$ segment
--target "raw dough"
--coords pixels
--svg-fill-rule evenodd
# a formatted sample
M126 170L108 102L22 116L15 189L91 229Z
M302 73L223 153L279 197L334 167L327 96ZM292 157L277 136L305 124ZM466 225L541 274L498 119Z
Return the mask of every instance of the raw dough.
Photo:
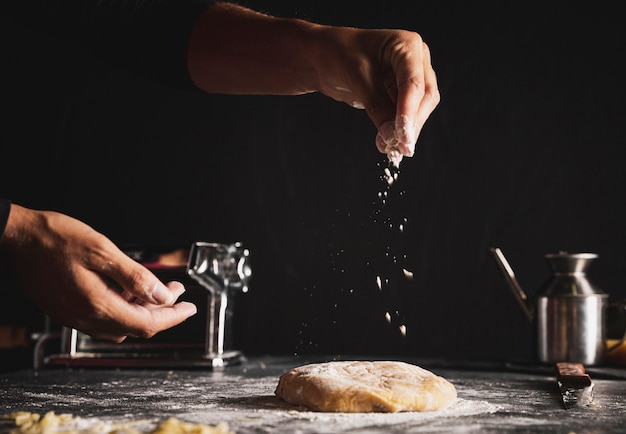
M328 412L390 412L413 411L431 411L440 410L448 406L457 398L456 388L445 379L417 366L408 363L396 361L335 361L323 363L316 363L297 367L281 375L274 394L288 403L304 406L312 410Z
M159 424L156 430L152 431L151 434L236 434L229 429L229 425L225 422L221 422L215 426L209 426L209 425L184 422L174 417L171 417Z
M141 434L145 433L154 434L235 434L226 422L221 422L214 426L185 422L173 417L169 418L162 422L153 430L140 430L139 426L151 422L147 420L136 420L112 423L103 421L96 418L87 419L69 414L57 414L53 411L49 411L42 417L37 413L21 411L0 417L0 419L12 419L17 427L11 430L8 434Z

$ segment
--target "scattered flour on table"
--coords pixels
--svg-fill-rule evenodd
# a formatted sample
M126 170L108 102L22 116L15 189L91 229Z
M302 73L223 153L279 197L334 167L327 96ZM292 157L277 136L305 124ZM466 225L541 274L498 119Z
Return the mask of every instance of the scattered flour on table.
M470 424L473 416L492 414L502 410L502 406L483 401L480 396L474 397L471 389L462 388L459 393L468 395L471 399L457 398L447 409L431 412L368 413L327 413L310 411L287 404L273 395L277 379L273 376L252 379L232 376L228 376L221 381L211 378L206 381L184 382L188 389L175 382L158 385L141 383L145 388L136 388L137 384L120 385L104 397L102 393L85 396L74 394L29 391L24 394L24 402L30 402L29 408L38 408L42 416L46 411L56 409L58 414L75 412L86 406L104 410L86 415L77 423L75 432L83 434L87 428L99 427L88 434L110 434L112 427L126 426L124 433L152 433L156 426L172 415L183 422L216 426L223 422L236 434L279 432L287 426L291 434L336 434L340 432L380 432L388 427L389 432L418 432L453 419L467 418ZM140 399L148 396L161 399L150 399L142 404ZM64 430L62 434L68 434L72 431ZM158 415L157 419L147 415ZM14 412L21 410L15 407Z
M357 429L361 432L369 427L375 432L381 432L380 427L396 427L401 424L413 427L450 418L457 418L496 413L501 407L484 401L466 400L458 397L454 403L444 410L429 412L371 413L333 413L280 409L271 409L243 410L234 408L226 409L220 409L217 414L211 411L205 412L193 412L181 414L180 418L198 423L210 423L218 417L238 432L256 432L255 427L267 429L287 424L293 433L325 433L352 432Z

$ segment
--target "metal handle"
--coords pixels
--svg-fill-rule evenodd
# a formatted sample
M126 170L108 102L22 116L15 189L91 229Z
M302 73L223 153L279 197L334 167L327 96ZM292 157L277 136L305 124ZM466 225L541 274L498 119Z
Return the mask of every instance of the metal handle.
M533 315L531 308L528 305L527 296L519 284L511 267L502 252L501 249L496 247L490 249L495 256L498 264L504 275L506 280L513 292L521 307L528 319L532 321Z

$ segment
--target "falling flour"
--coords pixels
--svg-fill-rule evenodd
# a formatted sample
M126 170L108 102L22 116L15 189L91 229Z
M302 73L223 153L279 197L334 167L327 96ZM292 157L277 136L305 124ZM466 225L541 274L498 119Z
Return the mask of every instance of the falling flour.
M397 282L390 279L388 275L393 275L399 270L401 275L405 281L409 281L413 279L413 272L400 265L398 261L404 259L405 255L401 253L397 253L401 248L401 242L395 240L402 236L409 219L405 217L400 219L400 223L396 223L392 215L388 215L382 219L383 230L388 232L390 236L382 237L386 244L384 247L385 251L385 260L389 262L389 269L386 270L388 276L382 276L379 273L376 277L376 284L379 290L388 297L391 297L391 290L396 290L391 286L398 286ZM397 181L400 173L399 166L402 159L402 155L397 148L388 146L387 151L387 156L388 160L382 171L383 188L378 192L377 196L379 200L379 208L376 213L382 216L383 210L387 207L390 194L392 188ZM397 326L400 334L404 337L407 333L407 328L400 317L398 310L390 308L384 314L385 320L390 324L400 322Z

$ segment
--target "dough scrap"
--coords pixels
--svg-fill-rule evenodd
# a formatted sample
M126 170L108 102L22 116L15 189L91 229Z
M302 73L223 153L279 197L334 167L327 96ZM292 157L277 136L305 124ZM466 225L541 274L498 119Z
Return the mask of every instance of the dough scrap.
M389 412L416 411L420 412L441 410L449 406L457 397L456 388L449 381L425 369L405 362L395 361L333 361L324 363L314 363L294 368L281 375L274 394L288 403L303 406L315 411L328 412Z
M142 434L146 433L151 434L235 434L226 422L221 422L214 426L198 423L184 422L174 417L170 417L164 421L160 422L154 430L142 430L137 426L150 422L149 420L135 420L111 423L106 423L96 418L90 420L68 414L57 414L53 411L49 411L42 416L40 414L23 411L13 413L0 416L0 419L6 419L13 420L17 428L11 430L8 434Z

